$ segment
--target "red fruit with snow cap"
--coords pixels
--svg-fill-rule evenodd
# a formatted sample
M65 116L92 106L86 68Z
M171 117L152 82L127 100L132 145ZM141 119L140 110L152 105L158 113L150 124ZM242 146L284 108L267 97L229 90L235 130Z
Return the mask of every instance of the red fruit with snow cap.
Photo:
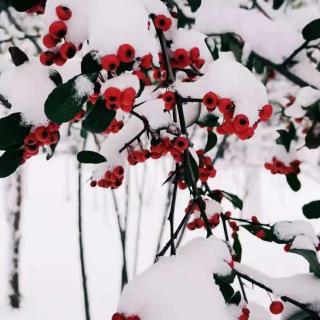
M49 33L52 37L56 38L60 38L58 39L65 37L65 36L67 32L67 25L62 21L56 21L52 23L49 28Z
M116 71L118 68L120 64L120 60L119 60L118 56L114 55L107 55L101 58L101 64L103 69L107 71Z
M269 308L271 313L277 315L277 314L281 314L283 312L284 308L284 306L282 302L280 301L273 301L270 305L270 307Z
M124 44L120 46L118 50L118 56L121 62L128 63L132 62L134 60L135 56L135 49L129 44Z
M56 11L57 17L61 20L68 20L70 19L72 15L72 12L68 7L62 6L61 5L56 7Z
M67 60L68 59L70 59L74 57L77 51L77 50L74 44L70 42L65 42L60 48L60 53L61 57Z

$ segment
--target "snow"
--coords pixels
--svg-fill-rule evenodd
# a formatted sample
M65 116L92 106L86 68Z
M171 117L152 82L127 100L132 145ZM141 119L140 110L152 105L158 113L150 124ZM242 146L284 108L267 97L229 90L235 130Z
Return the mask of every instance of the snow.
M0 77L0 91L12 105L10 112L14 113L17 112L21 112L26 123L29 123L35 126L48 123L46 122L48 121L44 112L44 104L48 96L55 87L55 85L49 77L49 69L42 66L36 61L32 61L17 67L13 67L2 73Z
M302 35L292 25L285 21L270 20L261 13L256 11L241 9L235 1L229 0L203 0L201 6L195 14L196 21L195 28L206 34L234 33L239 35L244 41L254 52L275 63L281 63L297 48L303 43Z
M313 247L318 245L319 241L315 233L313 226L309 223L305 221L280 221L282 222L277 222L273 227L274 233L277 237L279 239L285 241L290 241L294 240L297 236L305 235L304 236L308 237L309 240L311 240L314 246Z
M268 103L268 99L265 87L263 85L248 69L239 63L227 58L220 58L209 65L205 75L193 83L177 83L177 89L182 96L186 97L190 96L194 98L202 98L207 92L212 91L214 92L223 98L230 98L235 104L235 116L238 114L245 114L249 119L251 124L258 120L258 113L261 108Z
M94 89L94 84L85 76L80 76L75 80L75 84L74 87L76 91L78 97L82 97L88 95L92 93Z
M233 319L226 309L226 305L220 292L218 287L214 283L212 276L213 273L224 275L229 274L231 270L227 263L231 259L228 247L225 243L215 237L211 237L207 239L195 239L191 241L179 251L177 256L161 258L160 261L135 278L132 282L125 287L119 303L118 311L126 315L139 315L141 319L150 320L177 319L175 320L190 320L208 318L215 314L219 314L219 318L224 320Z

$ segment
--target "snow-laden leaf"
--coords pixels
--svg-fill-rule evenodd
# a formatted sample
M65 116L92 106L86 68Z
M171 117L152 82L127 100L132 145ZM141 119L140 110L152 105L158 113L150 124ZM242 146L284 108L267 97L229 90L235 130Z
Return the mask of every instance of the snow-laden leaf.
M316 252L310 250L304 249L291 249L290 252L303 256L308 262L309 264L311 274L312 273L316 276L320 278L320 265Z
M105 103L103 99L99 99L96 103L87 114L85 119L83 120L82 124L83 128L90 132L95 133L100 133L106 130L112 121L115 117L117 111L109 110L105 107Z
M23 152L22 150L7 150L0 158L0 178L4 178L7 177L16 171L17 169L21 164Z
M88 96L88 92L78 92L76 88L76 84L78 80L82 77L84 77L93 83L96 79L98 74L94 73L87 75L80 75L73 78L67 82L59 86L52 91L48 97L45 103L45 113L48 118L55 123L60 124L67 122L74 118L81 109L83 105L86 101Z
M306 41L312 41L317 39L320 38L320 19L315 19L309 23L303 28L302 33L303 36Z
M22 144L25 137L29 134L31 127L23 124L21 113L13 113L0 119L0 150L6 150L14 146Z
M210 51L211 55L214 61L215 60L219 59L219 52L215 42L212 38L207 37L205 40L205 42L209 51Z
M242 227L248 231L252 234L256 236L257 232L258 232L263 229L265 236L260 239L268 242L270 242L274 241L274 236L272 230L256 225L252 225L250 224L248 225L241 225L241 227Z
M309 203L304 205L302 209L303 211L304 216L309 219L316 219L320 218L320 200L316 200L318 201L313 201Z
M208 133L208 137L206 146L204 150L205 153L209 151L215 147L217 143L218 137L217 139L217 135L214 132L210 131Z
M77 160L82 163L95 164L106 162L107 160L104 156L96 152L92 151L82 151L77 154Z
M301 186L301 183L298 178L297 174L293 173L289 173L291 174L286 175L286 179L291 189L296 192L300 190Z
M81 65L81 70L82 74L88 74L98 72L102 70L101 65L97 60L95 56L95 52L93 51L91 51L85 55L82 60Z
M243 201L236 195L229 193L225 191L220 191L222 192L224 197L233 204L233 206L241 210L243 209Z

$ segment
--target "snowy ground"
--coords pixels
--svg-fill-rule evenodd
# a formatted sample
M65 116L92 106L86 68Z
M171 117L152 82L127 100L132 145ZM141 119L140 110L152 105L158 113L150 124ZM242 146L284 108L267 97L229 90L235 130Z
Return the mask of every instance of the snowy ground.
M12 311L8 306L7 294L8 276L8 228L4 206L5 182L1 180L0 236L0 320L55 320L84 319L77 232L77 172L75 159L61 155L49 162L40 157L31 160L25 168L24 184L25 188L25 197L23 205L22 223L21 290L23 297L21 311ZM119 238L116 226L113 203L109 191L92 190L85 181L91 175L89 170L84 175L84 229L86 257L92 319L97 320L109 319L114 311L119 297L120 267L121 260ZM257 169L252 169L250 181L255 181L248 193L244 214L250 216L254 214L260 217L262 221L293 219L302 219L301 207L306 202L320 198L319 183L313 179L302 176L303 189L295 194L289 189L283 177L271 176L268 172ZM160 223L162 219L167 187L161 187L156 182L155 176L159 176L163 170L163 163L148 167L148 180L143 212L142 230L140 256L138 268L140 272L152 263L155 250L155 240L158 236ZM242 231L240 235L244 249L244 262L272 276L282 276L307 271L307 263L297 255L285 254L282 247L263 242ZM235 167L214 179L215 186L241 194L244 181L248 180L249 172ZM136 197L132 196L130 204L130 220L133 226L136 219L137 209ZM260 290L255 290L255 296L250 298L268 303L269 299L266 293ZM187 191L179 199L180 214L187 203ZM136 181L136 177L141 178L141 168L134 168L131 173L131 179ZM129 245L134 246L135 229L131 228L129 235ZM121 190L117 197L121 203L126 201ZM130 271L132 268L132 249L129 255ZM135 182L130 193L136 190ZM320 231L320 222L316 227ZM201 234L193 232L192 236Z

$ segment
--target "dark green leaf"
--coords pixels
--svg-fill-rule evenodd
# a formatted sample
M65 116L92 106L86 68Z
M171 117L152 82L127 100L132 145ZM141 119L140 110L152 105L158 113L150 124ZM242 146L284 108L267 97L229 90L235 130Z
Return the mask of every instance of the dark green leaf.
M241 301L241 295L240 291L237 291L231 298L231 299L226 303L231 304L239 305Z
M289 152L292 141L294 141L296 138L296 130L294 125L292 124L294 123L290 123L288 131L284 130L277 130L277 132L281 135L277 138L276 142L277 144L282 145L286 148L287 152Z
M0 158L0 178L4 178L14 173L21 164L23 151L21 150L13 150L11 151L6 151Z
M24 12L30 9L36 4L37 4L38 0L12 0L12 5L16 10L20 12Z
M192 187L193 183L193 177L195 181L195 183L198 181L199 177L199 173L198 166L196 161L190 153L189 155L191 170L191 172L190 173L188 167L187 159L185 159L184 164L184 179L189 187Z
M320 38L320 19L317 19L312 21L305 26L302 31L302 34L305 40L309 42L317 39Z
M29 59L28 57L23 51L16 47L10 47L9 50L9 52L11 56L11 58L15 66L19 66L29 61Z
M233 249L237 258L237 261L241 262L242 252L242 248L241 243L238 236L237 235L234 239L233 244Z
M198 11L196 10L200 7L201 3L201 0L187 0L190 6L192 12Z
M53 82L56 86L58 86L62 85L63 81L63 80L59 72L55 70L51 69L49 72L49 77Z
M1 94L0 95L0 102L5 108L10 109L12 106L10 102Z
M302 209L303 211L304 216L309 219L316 219L320 218L320 200L316 200L318 201L313 201L309 203L304 205Z
M273 9L276 10L280 8L283 4L285 1L286 0L273 0Z
M194 24L195 20L194 18L190 18L186 16L182 10L177 6L176 8L177 10L177 16L178 24L178 28L185 28L187 26L192 26L190 25Z
M202 120L198 120L197 123L198 124L202 126L209 127L213 128L219 125L219 117L216 116L211 114L209 114Z
M95 73L101 71L101 66L96 57L97 55L98 54L94 51L91 51L85 55L82 60L81 65L81 70L82 74L88 74Z
M293 173L289 173L291 174L286 175L286 179L291 189L296 192L300 190L301 186L301 184L298 178L297 174Z
M208 133L208 138L207 143L205 149L204 148L205 153L209 151L216 146L217 142L217 136L214 132L210 131Z
M241 227L242 227L251 233L251 234L256 235L258 231L263 230L265 234L265 237L260 240L263 240L269 242L275 241L274 240L274 238L273 231L263 227L257 225L253 225L249 224L247 225L241 225Z
M5 150L9 149L10 147L22 144L25 137L30 133L31 127L24 124L20 113L14 113L0 119L0 149Z
M211 38L207 37L205 40L206 46L207 44L208 50L209 50L214 61L218 59L219 59L219 52L214 40Z
M81 75L77 76L65 83L59 86L52 91L48 97L45 103L45 111L46 115L49 119L55 123L60 124L67 122L74 118L78 114L81 109L83 105L87 100L88 95L86 94L77 92L76 87L76 81L80 79L81 77L85 77L93 82L97 79L97 74L91 74L89 75Z
M225 191L220 191L222 192L224 197L233 204L233 206L241 210L243 209L243 201L237 196L233 194L229 193Z
M320 277L320 265L316 252L310 250L302 249L291 249L290 252L303 256L308 262L310 267L310 272L314 274L315 276Z
M96 152L92 151L82 151L77 154L77 160L82 163L97 164L102 163L107 161L107 159L102 155Z
M100 98L87 114L86 118L84 119L82 124L84 129L85 129L93 133L100 133L106 130L109 126L112 121L115 117L117 111L109 110L105 107L105 104L104 100Z

